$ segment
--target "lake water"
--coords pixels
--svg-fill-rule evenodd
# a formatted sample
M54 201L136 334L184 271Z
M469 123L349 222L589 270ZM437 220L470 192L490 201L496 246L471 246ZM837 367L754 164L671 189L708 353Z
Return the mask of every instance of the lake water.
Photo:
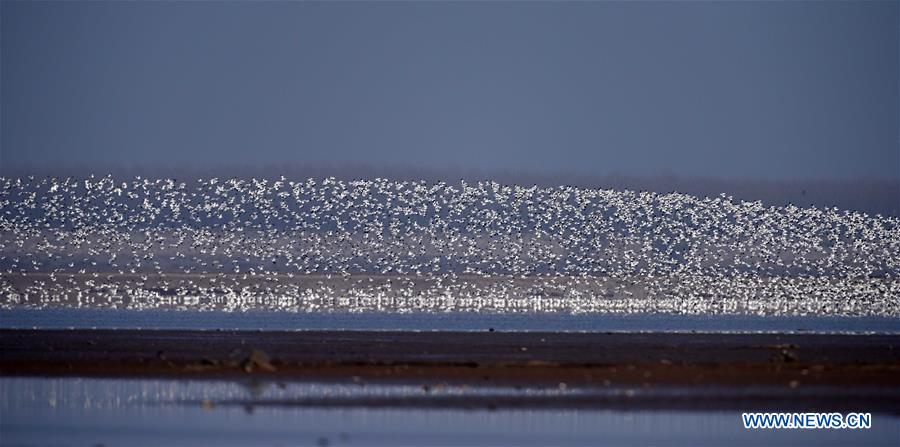
M223 381L149 380L119 380L76 378L32 378L2 377L0 385L4 398L0 403L1 445L107 446L122 445L142 446L177 445L189 446L230 445L252 446L295 445L329 446L384 445L710 445L895 445L900 438L900 418L895 414L874 413L870 430L744 430L739 409L728 411L613 410L601 408L433 408L352 405L353 398L423 395L419 386L395 385L364 386L318 383L259 384ZM492 388L447 388L442 393L480 397L511 392ZM517 393L554 393L558 390L519 390ZM304 398L317 398L320 405L302 404ZM332 405L341 399L352 403Z
M900 333L900 319L891 317L785 316L630 314L502 313L450 312L445 313L423 312L406 313L384 312L275 312L255 311L241 312L154 310L125 310L82 308L46 308L42 309L11 308L0 310L0 328L84 329L89 328L198 329L273 330L435 330L480 331L490 329L512 331L691 332L780 332L853 333Z

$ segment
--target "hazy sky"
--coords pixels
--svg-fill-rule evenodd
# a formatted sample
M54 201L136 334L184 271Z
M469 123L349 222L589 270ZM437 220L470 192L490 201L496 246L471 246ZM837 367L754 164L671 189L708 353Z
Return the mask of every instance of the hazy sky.
M2 2L2 142L0 163L6 169L82 165L160 166L255 165L352 162L373 165L498 169L548 172L700 175L760 179L895 179L900 175L899 2L677 2L463 3L446 2L312 3L286 2Z

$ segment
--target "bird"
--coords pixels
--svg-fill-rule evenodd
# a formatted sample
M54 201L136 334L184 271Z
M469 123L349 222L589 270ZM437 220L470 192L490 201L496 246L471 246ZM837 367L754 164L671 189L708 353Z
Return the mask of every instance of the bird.
M900 316L900 218L830 207L775 205L737 199L726 194L706 198L682 193L509 184L492 180L447 182L415 180L312 178L124 178L96 175L81 178L0 177L0 306L77 306L146 309L161 308L231 311L254 309L295 311L560 312L787 315L863 315Z

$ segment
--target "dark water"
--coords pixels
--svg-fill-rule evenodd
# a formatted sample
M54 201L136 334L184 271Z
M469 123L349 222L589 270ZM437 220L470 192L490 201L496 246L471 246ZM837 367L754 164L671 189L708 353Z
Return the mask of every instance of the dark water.
M516 331L601 331L634 332L801 332L837 333L850 332L900 333L900 318L884 317L703 315L635 314L494 313L405 313L383 312L350 313L342 312L240 312L140 310L119 310L80 308L53 308L35 309L14 308L0 310L0 328L113 328L278 330L435 330L478 331L489 329Z
M259 446L288 445L348 446L361 445L826 445L896 445L900 437L900 419L895 415L873 413L872 428L865 430L744 430L739 411L678 411L536 408L457 409L439 408L387 408L356 406L259 405L254 402L271 398L397 396L422 394L420 386L388 385L362 387L353 385L305 383L278 386L221 381L147 380L119 380L71 378L0 378L0 388L4 397L0 405L0 443L4 445L72 446L119 445L144 446L178 445L189 446L226 445ZM443 393L475 396L510 393L501 389L468 389L448 387ZM547 390L521 390L517 393L541 393ZM226 403L235 400L246 403L238 406Z

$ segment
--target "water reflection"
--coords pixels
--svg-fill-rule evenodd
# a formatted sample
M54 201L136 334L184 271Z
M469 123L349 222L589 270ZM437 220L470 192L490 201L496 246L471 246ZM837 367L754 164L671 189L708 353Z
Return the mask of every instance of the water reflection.
M475 388L456 386L423 387L409 384L315 383L242 381L124 380L74 378L5 378L0 379L3 400L0 404L0 426L4 445L373 445L579 445L606 443L622 445L724 444L743 445L772 444L846 445L895 443L900 429L898 416L876 413L872 430L745 431L741 426L739 411L715 411L608 410L599 405L593 408L509 408L377 407L369 405L333 406L305 405L301 403L411 397L442 398L522 395L543 396L569 396L587 393L636 395L644 390L586 390L561 387L513 389L498 387ZM293 402L299 405L273 405L272 402ZM661 392L681 393L676 389Z

